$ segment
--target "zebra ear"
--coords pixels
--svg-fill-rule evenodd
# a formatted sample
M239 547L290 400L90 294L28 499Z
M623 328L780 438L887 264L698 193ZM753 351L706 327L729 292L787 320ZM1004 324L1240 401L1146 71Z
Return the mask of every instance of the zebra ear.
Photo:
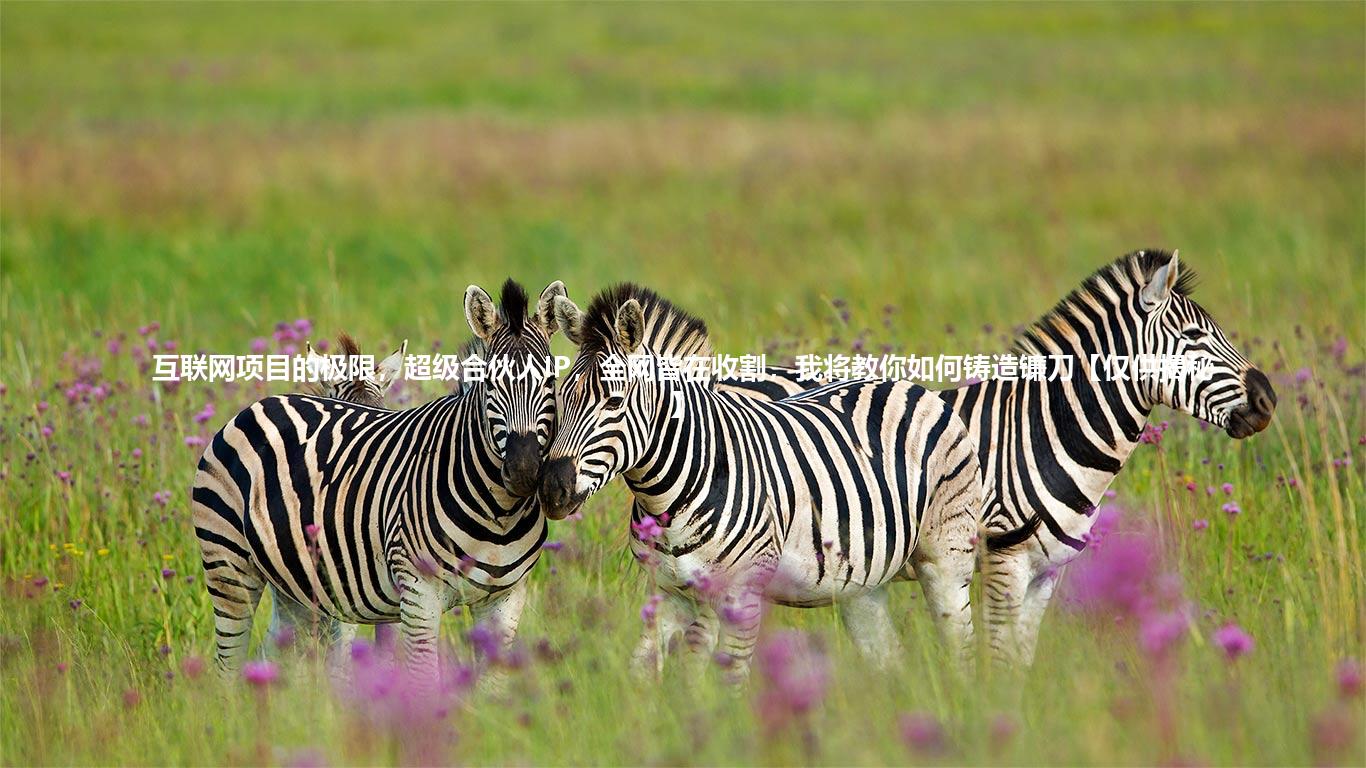
M557 280L549 285L541 294L537 304L536 318L547 336L553 335L558 329L558 323L555 316L554 301L557 296L567 297L567 292L562 282Z
M396 351L379 363L375 372L375 383L380 387L381 391L387 390L390 385L401 375L408 341L404 340L400 347Z
M493 301L489 295L476 285L471 285L466 289L464 306L467 321L475 336L486 341L490 338L498 326L500 321Z
M1145 309L1153 309L1160 305L1170 297L1179 277L1179 251L1173 251L1170 260L1155 271L1144 286L1140 294L1141 302Z
M337 377L333 375L332 364L328 358L318 353L311 345L311 341L306 341L306 367L310 374L310 379L317 379L314 383L335 381Z
M582 344L582 314L576 304L565 295L556 295L552 300L554 321L559 328L563 330L567 338L577 346Z
M637 351L643 341L645 323L641 306L635 299L630 299L619 308L616 317L615 328L617 339L627 354L632 354Z

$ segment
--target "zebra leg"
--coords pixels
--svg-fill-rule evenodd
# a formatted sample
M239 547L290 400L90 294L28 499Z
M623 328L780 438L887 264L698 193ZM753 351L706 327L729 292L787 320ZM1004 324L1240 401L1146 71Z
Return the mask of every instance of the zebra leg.
M841 603L840 608L842 622L862 656L880 670L890 670L903 655L902 645L893 625L887 606L887 598L885 587L846 599Z
M1019 658L1026 667L1033 664L1040 625L1053 595L1060 575L1056 568L1049 568L1029 582L1020 613L1018 628Z
M987 624L988 638L993 665L1000 669L1019 669L1024 661L1021 640L1021 615L1030 584L1030 568L1028 558L1023 552L1006 552L988 551L983 560L984 618Z
M527 580L522 579L511 587L488 599L472 605L470 609L474 622L491 630L497 640L500 653L505 655L511 648L516 636L521 614L525 607L527 596ZM506 689L506 671L496 664L497 659L486 659L480 676L479 687L481 691L498 693Z
M971 548L961 551L946 546L937 558L919 557L914 560L915 571L935 621L953 658L961 669L966 669L972 656L973 632L970 588L975 568L974 556Z
M750 666L760 627L762 612L762 597L758 591L748 588L731 591L723 599L719 613L721 618L718 642L718 658L727 668L726 681L736 687L742 686L748 679Z
M705 604L695 605L694 619L687 627L684 635L686 647L686 661L685 666L690 676L698 679L711 661L719 640L720 620L713 607Z
M631 658L631 672L641 679L658 679L663 671L665 658L671 651L671 647L676 637L683 633L692 624L695 611L692 602L674 595L666 595L657 608L653 626L645 626Z
M226 552L215 552L201 540L204 549L205 580L214 609L216 644L216 663L225 677L235 674L242 668L248 653L254 614L264 588L264 582L257 568L247 560L228 556Z
M439 670L438 646L439 626L444 607L440 584L422 578L408 577L400 579L400 647L403 660L408 669L417 681L429 681L435 687Z

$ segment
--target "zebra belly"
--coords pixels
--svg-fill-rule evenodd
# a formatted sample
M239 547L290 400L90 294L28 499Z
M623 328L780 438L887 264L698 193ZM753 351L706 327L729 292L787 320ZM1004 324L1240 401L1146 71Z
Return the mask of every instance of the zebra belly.
M323 529L313 538L296 521L271 521L264 510L254 509L245 522L245 533L255 563L267 581L277 589L303 606L311 606L323 614L348 623L384 623L396 621L399 616L398 591L387 565L384 552L373 550L364 544L339 537L336 546Z
M827 566L823 571L817 564L815 555L808 549L805 553L785 550L766 592L766 597L775 603L798 607L814 607L823 606L874 590L896 577L898 570L887 574L888 578L871 582L854 576L852 572L838 567L838 560L830 555L825 555Z

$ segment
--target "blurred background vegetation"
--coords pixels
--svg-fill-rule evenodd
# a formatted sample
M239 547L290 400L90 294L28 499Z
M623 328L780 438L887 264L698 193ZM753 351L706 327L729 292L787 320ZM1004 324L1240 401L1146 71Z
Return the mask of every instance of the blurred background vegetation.
M1283 308L1311 304L1331 320L1360 319L1363 251L1363 11L1357 4L972 6L912 5L683 6L469 5L15 5L6 7L0 32L3 238L8 296L22 317L82 309L109 320L157 317L203 343L227 343L236 325L307 313L326 328L345 321L366 339L463 335L457 301L466 283L498 284L507 274L539 286L559 277L581 298L613 279L640 279L707 313L724 350L799 326L833 296L904 309L901 340L938 350L944 323L1024 324L1103 261L1139 247L1178 248L1210 277L1203 299L1236 329L1257 316L1261 332L1290 319Z
M510 274L535 290L559 278L580 303L611 281L640 280L703 316L723 352L890 348L918 354L1004 351L1013 327L1033 320L1101 264L1138 247L1176 248L1203 277L1197 296L1282 390L1282 408L1269 432L1238 445L1176 417L1160 447L1144 446L1116 485L1119 505L1166 527L1164 543L1201 614L1182 662L1176 743L1156 746L1142 659L1104 627L1056 610L1045 623L1038 667L1022 682L965 687L945 671L914 585L892 595L911 655L900 675L878 676L858 664L830 611L775 610L773 621L823 636L839 670L809 739L765 740L744 702L711 687L642 689L623 669L649 588L626 554L625 492L613 487L589 505L585 520L551 528L565 546L537 568L523 633L541 665L514 684L518 699L479 703L459 716L458 762L624 763L727 762L1293 763L1366 761L1350 732L1362 711L1333 704L1335 665L1362 652L1363 344L1366 340L1366 6L1360 3L665 5L2 3L0 17L0 672L17 682L0 686L0 763L394 762L399 754L362 743L345 713L293 673L268 712L251 695L187 682L183 664L212 650L211 611L202 587L184 496L202 440L260 390L155 386L128 348L175 341L183 352L244 353L280 321L311 318L315 339L346 327L374 354L408 337L416 353L466 338L461 295L469 282L492 289ZM947 728L947 747L917 750L898 736L897 712L922 711ZM1257 638L1252 656L1226 666L1207 637L1232 618ZM1233 483L1241 515L1221 514L1223 482Z

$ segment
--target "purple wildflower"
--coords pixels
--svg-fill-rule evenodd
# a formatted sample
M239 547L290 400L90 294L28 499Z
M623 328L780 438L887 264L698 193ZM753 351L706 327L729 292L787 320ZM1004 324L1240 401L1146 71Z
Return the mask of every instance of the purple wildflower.
M1231 622L1222 627L1213 634L1213 641L1222 649L1229 661L1233 661L1251 652L1254 647L1253 638L1237 625Z
M1157 555L1152 542L1143 536L1127 535L1107 536L1104 547L1096 549L1091 557L1081 559L1075 564L1072 582L1074 595L1082 608L1117 609L1127 614L1136 614L1147 608L1149 596L1148 586L1156 573Z
M807 634L790 630L776 633L762 641L756 650L756 666L763 686L756 702L760 719L770 733L780 729L789 723L802 718L818 706L824 698L830 675L828 659Z
M640 616L643 623L648 627L654 628L657 616L658 608L663 599L663 595L656 593L649 597L640 610Z
M468 637L469 642L480 656L493 660L497 659L501 644L494 630L484 623L478 623L470 631Z
M435 676L416 674L389 654L382 652L363 639L353 643L348 680L338 689L341 696L359 718L363 727L388 733L402 752L399 763L438 764L455 733L444 721L474 684L474 669L463 665L438 664Z
M259 689L267 688L277 682L279 678L279 668L271 661L249 661L243 666L242 677L247 683Z
M1348 658L1339 663L1336 672L1339 693L1342 698L1361 698L1363 690L1363 673L1361 665L1354 659Z
M1222 505L1221 510L1231 516L1235 516L1241 513L1241 509L1236 501L1230 501Z
M202 675L206 668L206 664L203 658L196 655L185 657L181 664L181 670L183 675L189 679L195 679Z
M1000 752L1012 739L1017 728L1015 721L1008 715L1003 713L995 715L990 726L990 739L993 752Z
M1188 620L1184 611L1177 611L1151 615L1145 618L1140 628L1140 643L1144 651L1155 659L1164 657L1184 638L1188 625Z
M648 543L654 541L664 534L664 530L655 517L646 514L640 521L632 521L631 526L632 530L636 536L640 541Z
M1332 765L1339 762L1338 758L1351 747L1360 731L1360 722L1347 712L1340 709L1324 711L1314 718L1311 726L1312 730L1313 748L1317 765Z
M902 739L911 750L920 754L933 755L941 754L945 751L946 743L944 731L938 720L932 715L922 712L903 713L899 719L899 723Z
M1192 523L1192 527L1195 531L1200 532L1204 531L1209 527L1209 523L1207 519L1201 518L1202 519L1197 519Z

